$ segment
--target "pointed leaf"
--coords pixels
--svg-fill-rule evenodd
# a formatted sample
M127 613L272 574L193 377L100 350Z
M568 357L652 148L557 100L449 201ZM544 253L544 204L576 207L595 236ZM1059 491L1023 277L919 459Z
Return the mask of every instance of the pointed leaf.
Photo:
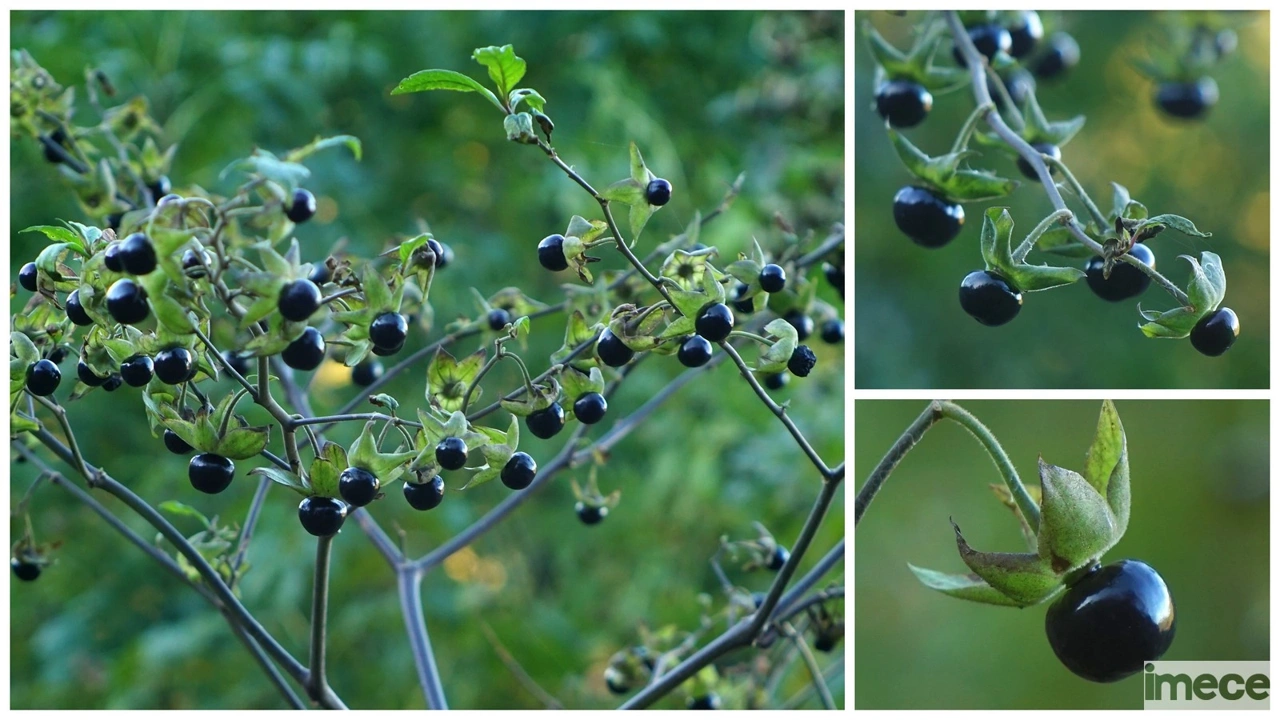
M1039 531L1039 555L1059 575L1083 566L1089 561L1097 558L1117 541L1115 520L1105 499L1078 473L1045 463L1041 457L1039 467L1043 498Z
M514 53L513 46L508 44L503 46L491 46L474 50L472 58L487 68L491 78L502 95L506 95L512 91L524 76L526 71L526 62Z
M1022 607L1019 603L989 585L976 574L951 574L918 567L908 563L909 568L923 585L953 597L980 603L1003 606Z
M303 496L309 495L310 491L299 477L291 472L274 467L260 467L250 470L249 475L259 475L270 478L273 481L291 489Z
M244 460L259 455L266 447L269 441L270 426L236 428L229 431L219 442L215 453L233 460Z
M465 92L477 92L483 95L498 109L505 112L501 102L494 93L470 77L454 71L439 69L430 69L417 72L401 81L391 94L395 95L433 90L443 90Z
M953 522L957 544L962 559L971 570L995 589L1021 606L1033 605L1043 601L1060 585L1061 581L1048 562L1035 553L986 553L973 550L964 539L958 526Z

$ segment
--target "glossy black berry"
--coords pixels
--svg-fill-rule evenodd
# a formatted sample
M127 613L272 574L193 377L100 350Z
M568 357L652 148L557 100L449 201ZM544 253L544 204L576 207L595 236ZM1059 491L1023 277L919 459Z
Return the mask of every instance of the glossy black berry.
M147 186L154 202L171 193L172 185L169 177L161 175L158 179Z
M824 322L822 326L820 335L822 340L829 344L838 344L844 341L844 322L838 318L833 318Z
M1008 30L996 24L984 24L968 28L969 37L979 53L986 57L989 62L1001 51L1008 53L1012 45L1012 37ZM958 46L953 49L953 57L958 65L963 67L967 66Z
M531 456L524 452L515 452L504 466L501 472L501 480L504 485L513 490L522 490L528 487L536 477L537 471L537 464Z
M963 207L958 203L949 202L931 191L920 187L906 186L899 190L893 201L893 215L898 228L917 244L929 248L940 248L952 241L961 231L965 219Z
M56 365L60 365L62 361L66 359L67 351L65 346L59 346L52 349L47 356L49 360Z
M602 420L607 411L607 401L599 392L590 392L584 394L575 400L573 407L575 417L584 424L594 424Z
M796 347L788 361L787 366L789 371L793 374L799 377L806 377L809 375L816 364L817 359L811 348L806 345L800 345Z
M85 363L82 361L77 364L77 376L80 382L90 387L97 387L102 385L106 382L108 378L99 376Z
M839 294L843 299L844 295L844 270L843 266L839 266L828 263L824 263L823 269L824 275L828 282Z
M648 183L645 192L645 197L648 204L657 207L665 206L670 200L672 195L672 186L667 180L659 178L655 178Z
M294 370L307 371L316 369L324 360L326 349L326 343L321 333L315 327L307 327L301 336L289 344L281 354L281 358L286 365Z
M278 310L285 319L295 322L304 322L319 309L322 297L319 289L314 283L307 279L299 279L286 284L281 290L277 304Z
M545 269L553 271L561 271L568 268L568 262L563 249L564 235L554 234L543 239L538 246L538 258L540 263Z
M105 392L113 392L121 387L123 383L121 375L117 373L113 373L103 382L102 387Z
M120 375L124 382L132 387L141 387L147 385L154 375L154 364L151 357L144 355L135 355L122 362L120 369Z
M702 310L695 321L695 332L714 344L727 339L734 326L734 316L729 307L722 303L715 303Z
M112 284L107 293L107 308L109 313L116 322L130 325L140 323L148 317L150 312L145 289L131 279L123 278Z
M164 383L174 385L184 382L192 378L196 371L195 358L191 351L185 348L171 348L158 352L154 359L154 368L156 376Z
M795 328L797 335L797 339L802 342L814 333L815 325L812 318L799 309L793 309L784 314L783 319Z
M1119 259L1114 263L1109 278L1103 277L1104 265L1103 258L1094 256L1084 266L1087 284L1096 295L1105 300L1116 302L1135 297L1143 293L1150 285L1151 279L1139 269ZM1145 244L1135 244L1128 253L1149 267L1155 268L1155 255Z
M1076 65L1080 58L1080 49L1078 44L1072 36L1064 32L1057 32L1050 36L1047 47L1043 53L1031 63L1031 70L1037 78L1046 80L1055 78Z
M508 310L500 308L496 308L489 311L487 315L487 322L490 329L494 331L500 331L513 320Z
M547 439L552 437L559 433L565 424L565 414L562 408L556 401L547 407L533 413L526 417L526 424L530 432L538 438Z
M123 265L119 257L120 244L117 241L109 245L106 249L103 255L104 265L108 270L118 273L124 272Z
M1030 54L1043 37L1044 31L1043 25L1036 11L1023 11L1018 13L1017 19L1011 23L1008 28L1011 38L1011 42L1008 52L1013 58L1020 59Z
M166 448L172 453L179 455L188 455L195 449L178 435L171 430L166 429L163 434L163 442Z
M423 511L430 510L440 505L444 497L445 485L442 477L437 475L426 483L415 483L406 481L403 485L404 496L409 505L416 510Z
M687 707L691 710L719 710L721 707L721 700L717 693L709 693L698 697L692 697L687 700Z
M828 653L832 652L843 636L842 628L838 626L821 630L817 633L813 641L813 648L824 653Z
M190 278L196 279L205 277L207 273L206 267L211 263L211 259L209 255L202 250L198 253L193 249L189 248L183 252L182 261L182 266L184 274Z
M125 272L135 275L145 275L155 270L157 263L156 251L149 238L144 233L132 233L118 244L117 256Z
M30 292L36 292L38 288L37 278L38 274L36 266L33 262L28 262L21 267L18 276L19 284L25 289Z
M314 265L308 277L314 283L319 287L331 281L333 277L333 271L327 264L322 262Z
M464 440L458 437L446 437L439 442L435 449L435 457L438 464L445 470L457 470L465 466L468 453L468 448Z
M368 387L378 380L382 375L384 371L383 365L379 361L372 359L366 359L352 368L352 381L355 385L363 387Z
M743 314L749 314L754 312L754 299L745 296L749 291L749 286L745 284L739 283L735 290L734 300L732 302L732 306L735 312Z
M206 494L218 494L227 488L232 481L235 470L234 463L228 458L210 453L203 453L193 456L189 464L188 472L190 482L195 489Z
M770 557L767 565L767 569L775 572L780 570L790 558L790 553L788 549L778 544Z
M965 312L981 323L988 326L999 326L1011 321L1020 312L1022 305L1022 294L996 273L981 270L972 272L963 279L959 292L960 303Z
M711 342L698 335L693 335L686 339L677 352L677 358L682 365L691 368L701 367L711 360L713 352Z
M454 258L453 251L449 246L438 241L433 238L428 240L427 245L434 255L434 267L437 269L442 269L452 262Z
M318 496L310 496L301 501L298 512L300 522L306 531L314 536L321 537L331 536L339 532L348 514L348 508L347 504L338 499Z
M407 321L403 315L395 312L385 312L374 318L369 327L369 337L375 349L380 349L391 353L398 352L403 346L407 337L408 327Z
M774 390L779 390L786 386L789 381L790 374L781 372L768 374L764 376L764 385L767 389Z
M61 379L61 372L55 363L48 359L42 359L28 366L26 377L26 389L33 395L44 397L50 395L57 390Z
M15 557L11 559L11 568L15 576L20 580L26 582L31 582L37 579L41 573L42 568L39 564Z
M123 212L118 212L116 213L112 213L106 216L105 221L107 227L118 233L120 229L124 214Z
M636 353L630 348L610 330L606 329L601 334L596 346L597 357L606 365L610 367L621 367L631 361Z
M927 116L932 108L933 100L931 93L920 84L910 80L893 80L882 84L876 89L875 100L877 112L894 128L909 128L920 124Z
M1193 82L1165 82L1158 87L1155 98L1156 104L1168 115L1183 119L1194 119L1200 117L1217 102L1219 94L1217 85L1212 77L1205 76Z
M243 377L247 377L250 371L250 367L249 358L228 350L220 352L225 363Z
M1028 96L1035 91L1036 85L1034 77L1031 73L1019 70L1003 79L1005 89L1016 107L1021 107ZM991 93L992 99L998 110L1004 111L1006 107L1003 94L993 89Z
M763 290L767 293L773 294L782 292L786 285L787 276L785 271L780 265L770 263L764 266L759 275L758 280Z
M355 507L363 507L372 502L377 496L380 486L379 479L371 472L362 468L348 467L339 475L339 492L345 502Z
M590 505L580 501L575 504L575 512L582 523L586 525L594 525L599 523L608 515L608 508L604 506Z
M92 325L94 321L87 313L80 301L78 289L72 291L68 296L65 305L67 316L75 325L83 327Z
M1067 668L1081 677L1094 682L1115 682L1140 671L1147 661L1159 659L1168 649L1174 638L1176 627L1175 607L1169 589L1158 573L1148 565L1136 560L1123 560L1088 573L1076 581L1050 606L1045 619L1046 634L1054 653Z
M296 224L304 223L314 216L317 208L316 199L312 193L305 189L299 188L294 191L285 213L289 220Z
M1239 321L1233 310L1223 307L1201 318L1190 332L1190 339L1194 348L1203 354L1209 356L1220 356L1232 346L1238 337L1240 329Z
M1034 143L1031 147L1042 155L1046 155L1056 160L1061 160L1061 151L1059 147L1055 145L1047 143ZM1038 180L1039 177L1035 170L1025 158L1019 156L1017 160L1018 167L1024 176L1032 180ZM1046 166L1051 176L1056 173L1056 169L1050 164L1046 162Z

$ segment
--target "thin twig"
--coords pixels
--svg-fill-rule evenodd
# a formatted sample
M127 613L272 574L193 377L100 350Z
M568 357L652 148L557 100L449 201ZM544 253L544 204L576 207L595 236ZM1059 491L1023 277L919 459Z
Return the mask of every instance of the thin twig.
M524 669L500 640L489 624L481 618L480 627L502 662L522 686L539 700L548 709L560 710L564 708L563 704L539 685Z
M314 574L311 622L310 671L308 675L307 687L312 696L318 698L322 696L327 688L326 667L326 647L329 580L333 535L318 538Z
M796 646L811 676L813 685L825 709L832 710L836 709L835 703L830 691L824 679L822 671L807 642L801 634L797 633L790 623L781 623L782 631Z
M923 413L907 428L873 470L857 495L855 502L855 528L885 481L910 450L920 441L923 436L942 416L937 402L930 402Z
M410 567L402 567L397 573L397 579L400 602L416 666L428 709L447 710L448 706L426 626L421 593L422 572Z

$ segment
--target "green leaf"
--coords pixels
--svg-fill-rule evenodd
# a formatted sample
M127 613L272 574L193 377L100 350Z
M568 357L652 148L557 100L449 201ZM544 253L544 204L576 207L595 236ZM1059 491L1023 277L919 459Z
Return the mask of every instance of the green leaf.
M777 318L764 327L765 331L771 335L778 338L765 352L761 354L755 365L754 371L764 373L771 373L784 371L799 342L797 332L794 326L782 318Z
M1145 219L1133 229L1135 235L1147 228L1154 227L1168 227L1186 235L1200 237L1211 237L1213 233L1206 233L1197 229L1193 222L1181 216L1169 214L1165 214Z
M510 108L514 111L518 108L520 102L524 102L532 109L537 112L543 112L545 108L546 100L536 91L530 88L522 88L511 91L508 100Z
M309 483L309 490L312 494L334 498L339 497L338 482L341 472L351 465L346 452L338 443L326 443L321 452L310 464L308 475Z
M995 271L1007 278L1015 265L1012 257L1011 240L1014 222L1006 207L994 207L985 210L980 239L981 252L987 271Z
M1113 208L1109 219L1113 220L1118 217L1125 217L1125 211L1131 200L1130 194L1126 187L1112 181L1113 193Z
M940 184L941 191L949 198L958 202L971 202L998 199L1009 195L1021 184L1017 181L1000 177L990 172L962 169L957 171L949 178Z
M1099 557L1120 539L1116 535L1116 521L1104 497L1078 473L1046 463L1040 458L1039 471L1043 498L1039 531L1039 555L1059 575L1072 571Z
M496 107L505 113L502 103L493 92L468 76L451 70L430 69L417 72L404 79L390 93L395 95L436 90L467 92L477 92L483 95Z
M648 202L645 198L645 188L630 177L613 183L605 188L600 194L609 201L614 201L631 205L642 202Z
M477 375L484 362L486 351L482 348L459 361L443 349L438 350L428 369L427 399L434 402L443 410L450 413L461 409L467 388Z
M953 521L957 544L961 557L970 570L1020 607L1034 605L1047 599L1061 583L1060 577L1052 568L1048 562L1035 553L987 553L973 550L964 539L958 526Z
M177 501L169 500L160 503L157 507L161 510L170 514L181 517L188 517L199 521L201 525L207 528L210 524L209 520L203 513L192 507Z
M515 55L512 45L492 46L476 49L473 53L473 59L488 69L489 75L501 94L505 95L511 92L524 76L526 71L526 64L524 60Z
M56 279L62 277L58 270L59 258L71 245L70 243L54 243L43 248L37 256L35 263L38 269L48 276Z
M629 145L630 165L631 179L635 181L639 185L647 187L648 183L654 178L653 174L649 171L636 144L633 140Z
M68 228L57 226L40 225L36 226L29 226L18 233L37 232L42 233L55 242L74 245L80 248L83 244L82 240L78 235Z
M195 326L187 310L175 300L166 294L155 294L148 292L147 300L161 326L170 332L180 335L193 334Z
M391 290L376 269L372 264L366 264L362 273L361 286L364 292L368 309L376 316L386 312L394 312L399 310L394 301Z
M222 437L217 446L215 453L234 460L245 460L259 455L267 446L270 433L270 425L259 427L244 427L231 429Z
M1101 494L1107 494L1107 485L1114 469L1125 449L1126 444L1125 435L1113 402L1106 399L1102 405L1093 441L1086 455L1086 461L1083 475L1087 482Z
M1036 248L1042 251L1065 257L1080 259L1086 259L1094 256L1092 250L1080 243L1071 232L1069 228L1063 227L1057 227L1044 232L1037 241Z
M1150 321L1139 327L1150 338L1169 338L1176 339L1186 337L1201 318L1217 309L1225 297L1226 281L1220 258L1213 252L1203 252L1200 263L1190 256L1179 256L1192 264L1192 277L1187 290L1190 306L1177 308L1161 313L1142 311L1143 317Z
M257 149L252 156L233 163L231 168L243 170L257 174L284 187L291 192L301 185L310 175L309 169L302 165L281 160L268 151Z
M693 316L689 315L681 315L671 321L659 336L659 339L679 338L694 334L695 330L695 320Z
M11 332L11 346L18 358L25 366L36 362L41 359L41 354L33 342L24 333L18 332Z
M317 152L331 147L344 146L350 150L357 161L362 160L362 147L361 142L357 137L350 135L338 135L325 138L318 137L309 144L291 151L287 154L285 159L290 162L299 162Z
M1058 267L1021 263L1014 266L1006 276L1012 284L1022 292L1036 292L1072 284L1085 277L1086 273L1075 267Z
M258 475L267 477L275 482L291 489L303 496L311 495L310 491L302 479L293 473L279 468L271 467L259 467L250 470L249 475Z
M956 598L987 604L1002 606L1020 607L1020 604L989 585L976 574L950 574L923 568L908 564L909 568L923 585Z

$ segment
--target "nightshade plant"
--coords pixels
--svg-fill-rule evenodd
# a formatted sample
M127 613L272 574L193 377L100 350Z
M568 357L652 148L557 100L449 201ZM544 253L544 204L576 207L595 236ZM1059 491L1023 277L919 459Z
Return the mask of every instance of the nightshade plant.
M403 240L375 259L304 251L294 233L317 212L305 160L329 148L346 148L359 160L362 144L351 136L324 137L278 156L260 148L222 173L243 182L228 196L168 180L176 145L161 151L143 98L105 109L101 97L113 95L100 71L87 70L87 92L101 122L84 128L73 124L73 95L23 51L15 53L10 83L14 134L37 138L74 190L89 224L72 221L26 228L51 240L21 277L32 296L11 323L11 415L12 451L42 470L37 479L65 489L220 611L289 706L346 707L324 673L331 545L349 520L358 524L394 571L409 639L427 707L448 708L420 597L424 575L510 515L539 488L567 469L590 464L590 481L574 491L583 524L604 522L621 492L600 493L594 472L615 446L677 391L727 358L817 471L816 501L800 533L784 548L761 526L758 539L721 543L746 571L768 568L772 580L762 602L749 605L713 559L729 603L718 609L708 600L700 627L690 632L668 627L640 638L647 662L608 683L632 693L622 707L643 708L676 691L687 705L715 707L740 671L715 663L733 650L771 647L780 636L800 650L821 702L832 707L831 693L803 635L828 652L843 634L843 587L814 588L844 558L841 540L802 577L795 574L843 481L844 464L828 465L756 378L812 372L816 356L798 341L794 318L839 317L836 309L814 299L819 275L843 277L843 227L837 223L825 237L797 234L781 219L782 242L720 261L718 249L699 242L702 227L726 211L742 186L741 176L718 207L640 258L635 254L646 222L680 190L650 170L634 142L629 147L629 175L598 191L555 152L546 100L532 88L518 86L527 68L510 45L474 50L498 92L457 71L427 69L402 80L392 94L445 90L479 93L500 111L507 140L535 148L598 204L600 218L570 217L563 232L538 232L527 248L548 269L573 271L564 302L547 306L510 287L476 297L476 314L445 325L443 334L385 370L377 358L409 350L411 326L434 331L429 296L452 251L428 231ZM187 479L198 493L247 492L245 476L259 476L250 512L238 530L200 512L197 492L153 506L83 455L65 402L120 387L123 379L140 397L152 434L172 452L191 455ZM236 595L253 529L273 482L294 491L299 530L317 537L309 657L299 662L257 621ZM424 557L408 557L374 519L380 502L404 502L421 513L498 478L513 492L493 510ZM610 416L607 399L642 361L686 352L697 349L690 369L591 441L587 431ZM327 353L350 368L356 396L335 414L317 417L296 371L314 370ZM536 320L566 314L563 344L537 376L517 350ZM40 446L96 491L107 491L152 525L168 545L152 545L133 532L93 496L51 467ZM13 546L11 564L18 578L31 581L50 562L53 546L37 544L23 501L24 532ZM521 385L477 409L487 373L504 360L520 371ZM389 381L425 360L424 391L418 402L379 392ZM521 420L538 437L568 436L557 455L538 459L520 450ZM77 382L67 392L55 363L43 356L64 349L77 352ZM262 407L272 422L253 427L237 410L246 401ZM325 437L338 424L361 428L346 448ZM627 261L628 270L591 270L610 249ZM753 312L735 323L726 303L726 287ZM200 522L200 534L185 538L164 514ZM456 358L446 347L480 337L480 349ZM444 469L466 479L446 490ZM758 346L754 363L739 354L746 345ZM510 417L480 425L501 410ZM614 218L625 207L625 227Z
M1015 514L1026 546L1026 552L985 552L969 547L956 521L951 522L959 555L968 573L949 573L907 565L923 585L958 599L985 604L1024 608L1057 598L1046 614L1046 635L1057 657L1075 674L1095 682L1115 682L1140 671L1146 661L1159 659L1172 643L1177 626L1173 597L1161 577L1148 565L1131 559L1102 567L1099 560L1121 540L1128 526L1131 504L1129 454L1124 430L1112 401L1103 402L1094 438L1080 472L1039 461L1039 485L1025 485L995 436L973 416L952 402L935 401L913 422L870 474L855 500L855 527L900 461L936 422L947 418L965 427L982 445L996 465L1004 483L989 485L999 502Z
M1076 63L1080 51L1074 40L1059 31L1044 40L1044 24L1036 11L921 12L912 47L906 52L889 44L868 21L862 26L876 67L876 110L884 119L889 140L911 177L893 198L893 216L901 232L922 248L943 248L959 235L967 218L963 204L993 201L1011 195L1020 184L981 167L982 150L1011 156L1026 179L1040 183L1054 208L1021 242L1013 243L1013 223L1006 207L990 207L982 213L980 250L983 266L964 279L960 292L961 308L980 323L993 327L1015 319L1024 295L1071 285L1088 276L1088 286L1103 299L1116 301L1139 296L1152 281L1173 298L1176 306L1164 311L1139 307L1141 333L1150 338L1187 339L1199 322L1219 311L1226 294L1226 280L1219 255L1206 251L1197 258L1181 255L1191 266L1191 279L1184 290L1157 272L1152 240L1168 228L1193 237L1211 237L1186 218L1172 213L1152 214L1119 183L1112 182L1112 209L1105 215L1067 167L1068 142L1084 128L1085 116L1050 121L1039 106L1034 78L1050 80ZM1170 17L1163 29L1169 37L1156 45L1167 50L1134 66L1159 84L1154 102L1171 116L1187 120L1200 117L1217 100L1217 86L1205 72L1235 47L1235 34L1209 13ZM948 151L934 156L916 147L901 131L922 124L938 96L969 87L976 105ZM1205 350L1199 342L1191 345L1207 355L1222 355L1238 335L1238 324L1227 326L1234 331ZM1068 206L1064 194L1083 209L1086 221ZM1043 253L1050 262L1031 262L1032 251ZM1058 264L1067 260L1086 261L1083 268ZM953 63L938 57L949 48Z

